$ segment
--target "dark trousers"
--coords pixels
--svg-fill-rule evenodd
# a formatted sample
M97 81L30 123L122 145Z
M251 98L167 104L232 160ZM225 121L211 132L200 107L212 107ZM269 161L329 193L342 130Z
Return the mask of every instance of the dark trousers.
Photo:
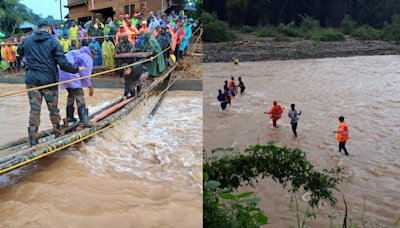
M21 65L22 57L19 56L15 58L18 60L16 62L17 68L19 71L19 69Z
M221 106L222 110L225 110L228 102L221 102Z
M348 153L345 147L346 142L339 142L339 152L341 152L342 148L347 156L348 154Z
M182 54L183 52L179 50L179 46L177 44L175 51L176 61L180 60L182 56Z
M245 90L245 87L240 87L241 89L240 93L242 94Z
M297 132L296 131L297 127L297 123L291 123L292 126L292 130L295 136L297 137Z
M78 107L78 109L85 108L85 105L84 92L82 88L77 88L73 89L71 88L67 88L68 93L67 102L67 106L73 107L74 105L74 103L75 99Z
M29 103L30 105L30 110L29 125L39 127L40 123L41 106L42 104L43 98L46 100L47 106L50 113L50 119L53 124L59 124L61 118L59 113L58 104L58 88L54 89L44 88L46 89L35 90L28 92ZM26 89L37 87L36 85L26 84Z

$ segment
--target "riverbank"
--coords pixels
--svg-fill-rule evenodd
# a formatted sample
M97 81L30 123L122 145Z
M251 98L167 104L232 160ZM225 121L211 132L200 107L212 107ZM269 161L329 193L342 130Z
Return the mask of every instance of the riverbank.
M313 59L322 58L348 57L357 56L382 55L391 55L400 54L400 46L395 44L395 42L389 42L377 40L369 41L359 40L346 36L346 41L342 42L316 42L304 39L294 38L288 42L282 42L274 41L274 38L269 38L257 37L255 33L244 34L238 33L235 41L222 43L203 43L204 54L203 63L224 62L231 62L234 55L238 56L241 62L260 61L285 60Z

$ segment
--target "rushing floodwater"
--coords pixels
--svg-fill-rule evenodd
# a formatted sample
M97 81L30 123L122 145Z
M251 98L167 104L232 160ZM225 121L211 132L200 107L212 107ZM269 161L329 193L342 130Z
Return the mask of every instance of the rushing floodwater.
M203 120L201 92L170 91L152 121L147 118L156 102L149 105L129 119L85 141L86 148L80 143L69 148L0 176L0 227L139 227L202 227L202 162L201 158L203 141ZM0 124L2 128L0 140L1 144L27 135L29 108L26 94L0 99ZM91 112L124 93L122 89L96 89L93 97L85 97ZM47 108L43 103L40 130L51 128ZM23 89L24 85L12 85L0 84L0 94ZM59 98L61 116L65 119L66 92L62 91Z
M229 63L204 64L204 146L207 151L219 147L234 147L242 149L249 145L256 145L258 137L262 145L273 139L278 146L297 147L308 152L308 159L320 170L338 165L343 166L352 178L353 185L340 184L341 192L334 195L340 200L339 205L333 208L327 204L319 209L328 213L319 215L316 220L307 220L309 227L329 227L330 223L328 215L334 212L344 213L342 194L345 194L350 218L361 218L363 206L363 194L366 198L364 219L371 225L376 220L385 225L393 225L400 215L400 76L399 72L400 56L371 56L363 57L305 60L240 63L239 67ZM290 195L271 179L260 180L256 188L257 196L263 199L259 204L275 227L287 227L296 224L280 217L295 219L294 214L283 212L290 208L295 209L295 203L290 202ZM247 90L245 95L234 98L226 113L220 111L220 105L216 98L218 89L222 89L225 80L230 80L230 76L242 77ZM340 114L344 116L349 128L349 139L346 145L350 155L346 157L338 155L338 143L333 132L339 125L338 118ZM271 109L273 100L278 100L279 104L285 108L282 119L277 122L280 128L274 129L270 117L262 113ZM290 120L287 116L291 103L295 103L298 110L302 111L298 126L298 138L294 138L290 124ZM300 198L300 210L305 212L308 204ZM334 221L333 226L341 226L343 220L342 216Z

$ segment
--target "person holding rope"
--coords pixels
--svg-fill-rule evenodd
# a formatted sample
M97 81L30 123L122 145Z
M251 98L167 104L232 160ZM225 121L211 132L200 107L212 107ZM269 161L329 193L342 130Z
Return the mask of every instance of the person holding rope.
M276 124L278 119L280 119L282 114L284 110L283 109L280 105L278 105L276 100L274 100L273 103L274 105L269 112L265 112L265 114L271 114L271 117L273 121L273 126L277 128L277 126Z
M345 149L345 145L348 139L348 127L346 123L344 121L344 117L342 116L339 117L340 124L338 130L332 132L338 134L337 136L337 140L339 143L339 152L341 152L342 148L344 151L346 156L348 156L348 153L346 147Z
M128 98L129 93L132 96L129 96L129 97L133 97L136 93L136 98L138 98L141 96L140 92L142 87L144 86L146 81L148 77L148 71L146 67L142 63L128 67L124 66L128 66L128 64L124 63L121 67L126 67L122 69L120 70L124 73L125 83L124 100L128 99ZM137 62L140 62L144 60L145 59L142 59ZM136 92L135 94L135 90L136 88Z
M20 56L24 56L27 60L26 65L26 77L25 75L26 88L29 89L58 82L58 78L57 63L62 70L71 73L77 73L88 69L84 67L75 66L68 62L67 58L65 57L63 49L59 42L52 37L53 30L51 24L46 20L41 20L38 25L38 31L27 37L24 40L19 46L17 51ZM58 107L58 86L53 86L44 89L29 91L28 95L30 107L30 112L28 132L29 136L29 141L31 146L38 144L38 129L40 125L40 115L43 98L45 99L50 113L50 119L52 123L56 137L60 137L62 133L59 123L61 119Z

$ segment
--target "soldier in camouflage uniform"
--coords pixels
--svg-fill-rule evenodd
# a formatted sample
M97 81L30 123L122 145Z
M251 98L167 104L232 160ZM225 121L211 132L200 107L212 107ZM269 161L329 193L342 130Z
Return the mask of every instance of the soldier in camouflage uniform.
M126 35L123 36L123 41L118 43L115 49L115 54L128 53L134 53L134 51L133 44L128 40L128 36Z
M57 40L53 38L50 34L54 34L51 24L46 20L41 20L38 25L38 31L25 38L23 43L19 46L17 51L20 56L30 60L26 64L26 77L25 75L26 88L34 88L40 86L56 83L58 79L57 65L59 65L62 70L74 74L87 69L84 67L75 66L68 62L64 54L63 48ZM42 100L45 99L50 113L50 117L54 130L55 136L58 137L62 134L59 123L61 119L58 107L58 86L53 86L47 88L28 92L29 101L31 110L30 109L29 125L28 129L29 139L31 146L38 144L38 128L40 124L40 116Z
M125 85L124 100L128 99L127 98L130 93L132 97L135 95L135 88L137 88L136 97L137 98L141 96L140 92L142 87L144 86L148 76L148 71L146 67L141 63L130 67L122 68L124 69L120 70L124 72L125 80ZM128 65L129 64L125 63L121 66L124 67ZM141 61L143 60L139 60L139 62Z

